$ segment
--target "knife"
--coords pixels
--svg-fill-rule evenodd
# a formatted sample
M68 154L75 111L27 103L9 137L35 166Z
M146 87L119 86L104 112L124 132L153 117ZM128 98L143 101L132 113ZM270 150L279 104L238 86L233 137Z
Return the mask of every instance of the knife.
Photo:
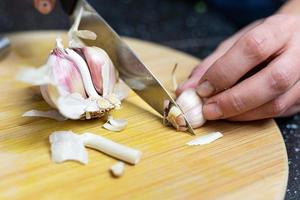
M119 73L120 78L139 96L161 115L164 115L164 101L167 100L180 109L172 97L150 70L145 66L128 46L98 13L84 0L61 0L62 8L69 16L72 23L82 8L82 18L79 26L79 30L89 30L96 33L98 37L96 40L83 40L83 42L89 46L96 46L105 50L111 59ZM189 133L195 134L193 129L184 115L187 125Z

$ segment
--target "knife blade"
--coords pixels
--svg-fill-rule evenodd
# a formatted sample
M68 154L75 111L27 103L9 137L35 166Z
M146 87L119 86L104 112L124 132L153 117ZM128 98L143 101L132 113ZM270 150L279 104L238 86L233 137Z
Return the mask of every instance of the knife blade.
M83 40L83 42L89 46L96 46L105 50L111 59L119 73L120 78L139 96L155 110L162 115L164 114L164 101L167 100L180 109L179 107L169 93L155 76L142 62L128 46L108 24L85 0L61 0L63 9L70 16L70 20L74 21L82 8L82 18L79 26L79 30L89 30L95 32L98 36L96 40ZM187 125L189 133L195 134L193 129L184 115Z

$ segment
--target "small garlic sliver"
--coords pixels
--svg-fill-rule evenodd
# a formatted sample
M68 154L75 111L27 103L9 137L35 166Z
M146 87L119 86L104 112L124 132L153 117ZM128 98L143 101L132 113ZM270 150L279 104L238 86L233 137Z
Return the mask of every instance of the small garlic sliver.
M111 131L121 131L125 129L128 123L126 120L120 119L114 119L112 118L114 117L110 116L109 115L108 120L104 125L103 123L103 128L104 128Z
M208 144L224 136L223 135L221 132L214 132L198 137L195 139L191 141L190 141L187 143L186 144L191 146L196 145L203 145Z
M122 176L124 172L125 165L124 163L119 161L119 162L116 163L112 166L111 166L110 170L113 176L118 177Z

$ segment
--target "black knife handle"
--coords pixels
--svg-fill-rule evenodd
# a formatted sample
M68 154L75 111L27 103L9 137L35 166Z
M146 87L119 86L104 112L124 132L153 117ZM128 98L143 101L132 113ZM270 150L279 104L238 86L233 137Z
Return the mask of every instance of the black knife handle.
M60 0L63 10L69 15L71 15L73 12L75 8L76 4L78 0Z

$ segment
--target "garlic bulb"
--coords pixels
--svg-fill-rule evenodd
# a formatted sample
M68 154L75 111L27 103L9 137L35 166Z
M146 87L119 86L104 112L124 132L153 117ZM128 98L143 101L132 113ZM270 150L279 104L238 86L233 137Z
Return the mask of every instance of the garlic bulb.
M203 106L201 98L198 96L194 89L189 89L180 94L180 95L176 100L176 102L181 109L181 110L169 103L165 107L165 119L171 124L179 131L183 131L187 130L187 126L184 118L182 114L182 112L184 113L188 121L192 127L193 128L198 128L202 126L205 122L206 121L204 118L202 111L202 106Z
M120 108L121 102L120 98L124 98L124 92L119 94L115 87L117 80L116 71L112 62L108 55L104 50L97 47L87 47L81 42L80 38L95 40L98 36L94 33L87 30L78 30L83 9L81 8L74 23L68 33L69 41L69 48L64 48L61 38L56 39L56 47L51 51L46 64L38 69L31 68L23 71L17 76L19 80L35 85L39 85L42 96L49 105L58 110L60 114L69 119L88 119L101 117L112 110ZM120 81L117 85L120 86Z
M60 39L57 39L56 44L56 48L52 50L45 66L37 70L30 69L30 73L23 70L19 79L36 85L40 85L40 90L43 97L48 104L56 109L65 117L71 119L90 119L104 116L108 112L115 108L119 108L121 103L118 97L121 95L114 94L116 81L116 72L111 60L105 52L99 48L89 47L85 47L73 49L64 48ZM37 72L37 76L43 76L43 78L39 78L39 80L31 80L36 77L31 74Z

